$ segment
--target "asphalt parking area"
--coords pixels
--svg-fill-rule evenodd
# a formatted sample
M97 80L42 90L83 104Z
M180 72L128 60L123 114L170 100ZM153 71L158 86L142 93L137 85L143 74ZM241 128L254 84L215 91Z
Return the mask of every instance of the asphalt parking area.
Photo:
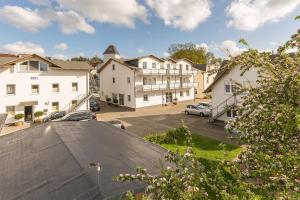
M229 134L226 132L222 126L209 123L207 117L203 117L192 115L184 115L184 109L187 104L195 104L200 100L196 101L191 101L181 102L176 105L169 106L165 107L160 105L161 106L148 107L135 110L137 111L132 111L128 109L119 107L109 106L105 102L101 102L101 111L97 113L97 119L100 121L107 121L117 119L123 122L127 130L141 137L143 137L149 134L163 132L170 129L178 127L182 124L183 120L192 132L216 139L223 142L232 143L236 143L231 138Z

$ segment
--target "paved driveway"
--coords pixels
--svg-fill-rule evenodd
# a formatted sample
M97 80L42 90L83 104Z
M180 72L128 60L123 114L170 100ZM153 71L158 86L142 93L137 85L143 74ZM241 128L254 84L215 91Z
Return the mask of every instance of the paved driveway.
M149 107L138 109L135 111L131 111L125 108L110 106L108 106L105 102L101 102L101 111L97 115L97 119L100 121L107 121L115 119L121 120L124 124L127 130L137 135L142 137L152 133L157 133L165 131L172 128L179 127L183 121L185 122L192 132L213 138L225 142L231 143L235 143L225 131L223 127L209 123L207 117L203 117L191 115L186 115L183 113L184 109L187 104L194 104L200 101L196 99L196 102L193 101L181 102L177 105L167 106L168 107L159 106Z

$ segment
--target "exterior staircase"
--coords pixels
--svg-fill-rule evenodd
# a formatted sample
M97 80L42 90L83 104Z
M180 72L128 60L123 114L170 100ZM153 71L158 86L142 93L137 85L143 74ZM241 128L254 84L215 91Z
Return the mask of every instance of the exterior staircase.
M209 121L210 122L212 123L216 121L217 119L218 118L224 114L229 110L237 106L237 98L236 94L234 94L222 102L212 109L212 113L210 118Z
M86 103L89 99L95 95L94 93L90 92L89 94L85 96L81 99L79 100L75 106L73 106L67 110L66 109L66 113L69 113L77 110L82 104Z

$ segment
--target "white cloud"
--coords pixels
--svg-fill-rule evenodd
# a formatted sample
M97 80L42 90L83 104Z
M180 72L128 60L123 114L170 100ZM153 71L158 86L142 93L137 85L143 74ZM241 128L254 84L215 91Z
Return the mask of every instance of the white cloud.
M135 21L139 19L147 23L147 12L146 8L135 0L100 0L102 1L96 0L56 0L62 8L67 9L73 10L90 20L102 23L109 23L117 25L121 25L129 27L134 27Z
M236 42L230 40L226 40L221 44L220 49L223 53L224 53L228 55L229 54L234 57L235 56L239 55L240 54L244 51L246 50L246 49L238 47Z
M147 5L154 9L156 13L159 17L163 19L165 24L173 27L178 28L184 31L191 31L197 27L201 23L205 21L211 14L211 0L174 0L170 1L162 0L147 0Z
M65 60L69 59L68 58L68 56L61 54L54 54L52 57L52 59Z
M227 25L234 27L240 30L248 31L252 31L263 25L268 22L275 22L282 18L296 9L299 4L300 6L300 0L233 0L230 5L226 8L226 12L229 17L231 17Z
M57 44L53 47L58 50L62 50L63 51L68 49L68 45L67 44L62 42L62 43Z
M45 51L40 45L33 43L29 42L17 41L17 42L4 45L2 48L5 51L10 53L19 54L33 54L44 55Z
M206 43L202 43L195 46L198 48L203 48L207 53L209 51L209 47Z
M30 2L35 5L42 6L49 6L51 4L50 1L51 0L27 0Z
M137 53L138 52L140 54L144 53L144 49L138 49Z
M28 8L24 8L17 6L5 6L0 8L0 20L11 25L21 29L24 29L28 31L35 32L39 31L39 29L45 28L49 26L50 22L47 18L43 18L37 10L32 10Z
M276 46L278 44L275 42L271 42L269 43L273 46Z
M165 57L169 57L171 55L167 52L163 52L163 56Z
M84 17L83 17L77 13L71 10L67 11L57 11L49 10L44 12L45 17L46 17L54 21L58 22L60 28L63 33L68 34L72 34L80 32L83 32L91 34L95 33L95 29L89 24L87 22Z

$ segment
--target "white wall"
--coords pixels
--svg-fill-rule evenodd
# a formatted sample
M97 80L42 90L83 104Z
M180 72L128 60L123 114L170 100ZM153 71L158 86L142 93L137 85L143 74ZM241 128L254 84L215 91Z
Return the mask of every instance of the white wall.
M103 68L99 75L100 77L100 92L101 100L105 101L107 97L112 98L112 94L114 93L119 95L120 94L124 94L124 106L135 108L135 100L134 94L135 96L134 79L134 70L132 70L125 66L114 61L111 61L108 65ZM128 95L132 96L131 97L131 101L129 103L128 99ZM130 77L130 83L127 83L127 77ZM115 70L112 69L113 63L115 66ZM113 83L113 76L115 79L115 83Z
M213 83L215 76L216 78L216 73L212 74L211 73L212 70L215 70L219 68L220 67L219 64L214 64L210 65L207 65L206 72L204 74L204 89L205 89L212 83Z
M252 68L248 71L242 76L240 76L241 72L240 67L236 66L229 72L216 82L212 89L212 104L213 108L214 108L222 102L224 101L233 95L232 93L226 93L225 90L225 83L231 81L233 85L235 81L236 82L245 85L252 84L250 85L255 86L258 78L257 71L256 69ZM225 121L229 119L231 119L226 116L226 113L217 119ZM237 99L240 100L240 98Z
M38 105L33 106L33 113L37 111L42 111L47 108L48 114L52 112L52 102L59 102L59 109L64 110L71 105L71 101L76 99L80 99L88 94L88 70L61 70L53 68L49 68L48 72L17 72L17 67L16 65L13 73L11 73L9 68L0 68L0 113L6 113L6 106L15 106L15 113L24 113L24 106L19 106L19 102L33 101L37 101ZM10 95L6 94L6 84L15 84L16 90L16 95ZM31 85L39 85L39 94L31 94ZM52 93L52 83L59 83L59 93ZM72 82L78 82L78 92L72 92ZM7 123L14 122L13 116L8 116ZM84 103L79 109L88 109L88 104Z

